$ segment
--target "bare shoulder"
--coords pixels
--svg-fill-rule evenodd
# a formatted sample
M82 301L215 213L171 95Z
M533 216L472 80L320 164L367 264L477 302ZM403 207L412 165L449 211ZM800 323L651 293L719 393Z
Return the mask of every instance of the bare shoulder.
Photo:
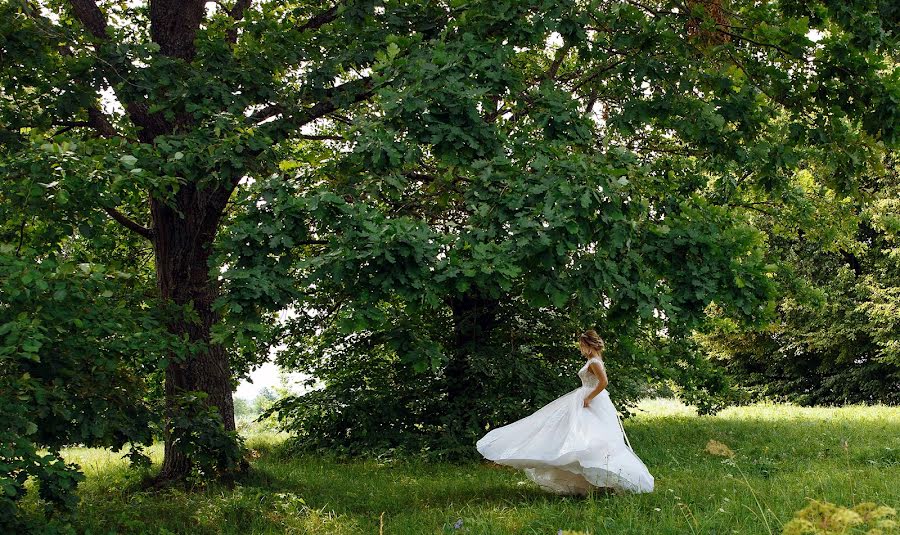
M588 364L589 369L596 375L599 376L605 375L605 367L601 359L591 359Z

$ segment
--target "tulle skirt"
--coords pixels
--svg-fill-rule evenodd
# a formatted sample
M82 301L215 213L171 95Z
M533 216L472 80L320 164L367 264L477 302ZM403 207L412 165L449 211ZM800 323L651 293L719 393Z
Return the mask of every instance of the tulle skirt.
M595 397L588 408L583 408L583 400L592 388L581 387L557 399L530 415L508 425L492 430L477 442L476 448L486 458L497 463L523 469L527 477L546 490L561 494L584 494L594 487L608 488L635 493L652 492L654 485L654 478L628 444L614 407L605 390Z

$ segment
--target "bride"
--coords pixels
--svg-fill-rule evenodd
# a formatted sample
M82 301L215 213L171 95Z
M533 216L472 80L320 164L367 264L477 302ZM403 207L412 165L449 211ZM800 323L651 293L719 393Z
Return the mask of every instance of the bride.
M486 458L497 463L523 469L528 477L546 490L562 494L584 494L595 487L634 492L652 492L654 485L654 478L631 448L606 389L608 382L602 357L604 342L594 330L588 330L580 336L580 349L587 361L578 373L582 386L555 400L529 416L500 428L493 429L477 442L476 448Z

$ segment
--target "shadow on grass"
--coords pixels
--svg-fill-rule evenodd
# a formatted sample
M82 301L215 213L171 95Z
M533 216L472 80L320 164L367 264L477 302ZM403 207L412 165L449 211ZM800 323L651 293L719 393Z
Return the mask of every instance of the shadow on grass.
M484 469L477 464L465 465L463 477L455 478L436 474L420 477L401 463L397 466L371 471L343 463L339 464L307 457L303 457L287 463L273 463L263 459L240 484L268 492L290 492L303 496L311 507L328 507L338 513L399 513L412 507L422 509L476 504L480 506L493 505L514 506L560 500L579 500L584 498L561 497L546 493L535 487L510 482L511 469L502 477L481 478L476 474ZM460 472L460 466L447 464L448 471ZM296 471L289 470L291 466L297 467Z

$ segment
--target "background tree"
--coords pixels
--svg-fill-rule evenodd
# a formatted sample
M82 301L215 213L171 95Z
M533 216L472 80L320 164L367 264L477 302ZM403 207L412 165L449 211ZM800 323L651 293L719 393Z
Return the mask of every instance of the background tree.
M776 321L760 330L744 330L714 314L700 339L706 350L727 369L735 382L746 387L755 397L779 398L805 404L898 403L900 399L896 388L900 375L897 346L900 311L900 266L897 251L899 183L894 155L888 154L884 166L874 166L861 181L859 196L844 196L817 182L812 174L804 174L797 184L795 209L770 213L767 207L755 205L757 225L769 233L770 257L783 263Z
M237 420L243 419L254 418L256 414L255 408L245 399L236 397L234 400L235 412L235 416Z

